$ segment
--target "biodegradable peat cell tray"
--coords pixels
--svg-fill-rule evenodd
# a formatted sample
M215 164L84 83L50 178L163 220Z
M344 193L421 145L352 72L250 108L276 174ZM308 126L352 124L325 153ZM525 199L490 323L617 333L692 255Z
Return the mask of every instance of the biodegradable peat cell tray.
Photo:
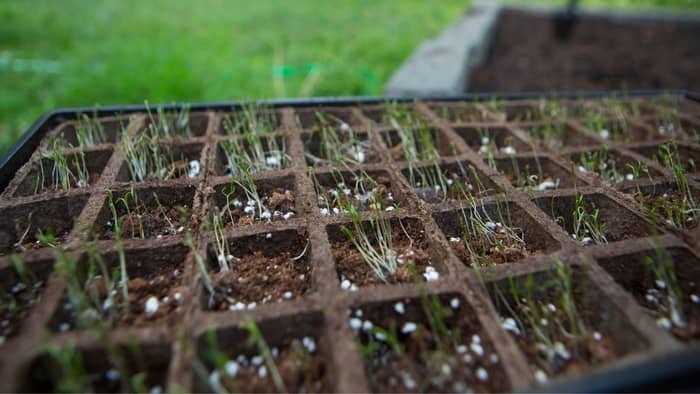
M32 127L0 168L0 391L368 392L581 391L698 390L694 377L700 369L700 104L683 93L638 95L601 94L575 97L465 98L388 101L373 99L213 104L179 106L60 110L46 115Z

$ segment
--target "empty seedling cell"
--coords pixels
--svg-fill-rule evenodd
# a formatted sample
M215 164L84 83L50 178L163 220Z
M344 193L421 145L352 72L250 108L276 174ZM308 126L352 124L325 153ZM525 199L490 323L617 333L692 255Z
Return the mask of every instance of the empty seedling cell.
M285 177L259 180L255 181L249 177L234 179L229 183L220 184L214 187L214 193L211 198L211 204L215 207L213 215L219 215L223 226L241 226L256 223L269 223L275 221L284 221L296 218L299 211L296 205L293 175Z
M316 107L318 108L301 109L296 111L297 121L298 126L305 130L320 129L324 124L341 130L350 127L361 127L362 123L353 113L351 108Z
M584 246L592 244L604 244L629 239L645 237L651 234L651 224L647 224L638 216L605 195L596 193L597 194L545 197L534 199L537 206L546 213L558 224L576 241Z
M383 138L390 151L391 158L396 161L405 161L428 160L435 158L453 156L459 153L451 141L444 135L443 131L438 128L431 127L424 129L405 129L404 131L390 130L382 133Z
M660 244L654 249L635 253L599 259L600 265L626 290L631 293L638 302L656 322L659 327L670 332L684 342L700 340L700 260L685 248L675 248L666 249Z
M216 151L215 172L216 175L236 176L245 171L252 173L281 170L289 167L291 159L287 151L287 136L276 136L264 137L259 134L248 134L242 137L218 142Z
M64 150L59 149L46 152L42 158L32 164L30 170L16 189L14 196L29 196L44 193L77 189L86 189L96 184L100 178L101 174L112 154L112 150L84 151L80 149Z
M13 338L18 333L21 326L33 309L39 302L42 296L46 282L53 268L53 260L26 261L20 256L13 256L11 260L12 264L0 270L0 347L9 339Z
M610 184L616 184L624 182L631 182L663 176L663 174L655 169L650 167L644 162L627 155L611 149L604 145L603 147L593 150L571 153L567 155L569 159L575 167L577 172L583 174L589 173L598 177L603 183Z
M541 385L553 378L576 376L616 361L630 354L646 350L648 345L622 313L593 282L582 267L568 266L560 261L555 261L553 269L532 274L509 278L485 284L491 300L501 320L502 328L511 335L527 359L536 382Z
M131 182L160 181L178 179L195 179L205 174L200 161L203 144L162 144L159 138L152 138L142 133L125 143L124 161L116 177L116 182Z
M466 266L479 267L486 267L498 264L518 262L532 256L551 253L559 249L561 245L547 231L519 206L508 202L497 202L486 205L475 203L456 210L434 213L433 216L455 254Z
M302 137L304 144L304 152L307 165L316 167L338 165L338 166L377 163L380 159L377 150L373 145L367 132L358 131L348 128L343 130L330 127L325 127L310 133L304 133Z
M65 254L58 254L55 270L65 283L66 289L49 324L52 331L58 333L75 330L108 330L114 327L138 327L156 324L168 324L176 321L186 294L182 281L188 249L182 245L172 245L146 249L117 249L106 252L101 252L90 246L85 254L77 257Z
M523 157L513 156L511 158L497 159L489 162L497 170L506 176L513 186L526 191L538 191L569 188L573 188L579 185L585 185L587 183L577 178L575 173L561 166L549 158L544 156Z
M429 104L428 106L430 110L443 120L450 123L463 123L480 122L488 120L488 114L479 108L475 104L467 103L461 103L459 104Z
M203 305L207 310L222 311L249 310L261 305L291 300L300 298L310 290L312 271L310 262L311 250L310 242L304 230L285 230L259 234L238 238L223 239L221 234L215 234L207 248L208 274L211 281L211 289L206 282L203 287Z
M697 227L700 221L700 190L683 183L671 183L667 182L648 185L631 187L625 190L626 193L633 194L642 209L652 221L665 223L679 228L692 229Z
M502 367L503 360L496 351L479 321L475 312L461 295L454 293L431 295L423 293L420 297L400 298L390 301L369 303L351 307L348 311L348 324L355 334L356 347L363 357L365 373L371 392L500 392L509 390L510 384Z
M1 209L0 214L3 219L0 223L0 255L12 253L21 253L29 250L60 245L65 242L88 199L88 195L77 195L73 196L30 203L24 203Z
M484 125L482 126L465 126L453 127L457 133L470 147L481 155L488 157L495 154L513 155L517 153L531 151L532 147L527 143L523 141L504 127Z
M60 347L49 344L43 353L31 362L22 387L22 392L95 392L110 393L133 392L166 392L166 384L171 354L170 346L166 344L140 343L135 342L129 344L112 346L81 348L71 344Z
M546 148L557 151L564 147L576 147L583 146L598 145L596 140L578 131L567 123L559 122L552 122L550 123L538 123L516 124L516 126L528 133L533 140L540 145Z
M691 173L700 173L700 149L687 145L682 145L675 143L664 144L640 147L630 149L641 155L653 160L673 172L673 165L679 165L684 172Z
M500 190L496 184L479 169L465 162L457 162L443 165L436 164L404 168L401 172L422 200L431 203L438 203L448 200L461 200L473 197L481 197L496 193Z
M347 214L347 210L352 206L359 211L371 210L373 204L377 203L389 212L396 209L396 205L401 206L401 193L392 186L392 179L387 171L357 171L336 171L316 173L311 173L319 209L322 216L330 216Z
M418 219L410 218L398 219L380 215L367 220L356 218L350 223L329 225L327 229L337 272L342 290L355 291L359 288L384 284L409 283L438 280L444 271L443 267L433 260L430 243L421 223Z
M328 363L330 343L322 334L324 322L323 315L318 312L307 312L302 314L278 317L257 322L250 319L240 326L214 329L205 332L197 339L197 358L191 362L203 368L192 368L202 372L196 376L193 391L198 392L276 392L280 393L295 392L311 393L332 391L331 383L333 372Z
M127 190L111 191L105 199L102 207L93 225L92 230L99 239L128 239L133 238L146 239L161 238L181 234L191 226L186 222L190 219L196 187L190 185L179 187L163 187L131 188Z

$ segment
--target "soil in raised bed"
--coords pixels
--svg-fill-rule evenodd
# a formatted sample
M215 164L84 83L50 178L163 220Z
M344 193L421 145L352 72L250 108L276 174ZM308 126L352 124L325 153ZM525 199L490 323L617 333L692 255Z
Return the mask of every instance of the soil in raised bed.
M553 18L524 12L506 10L500 17L488 58L484 64L474 70L467 85L469 91L487 91L620 90L686 88L692 90L700 90L700 77L697 72L697 65L700 61L700 23L649 21L623 22L591 16L582 17L578 20L568 41L558 41L553 34Z
M509 389L509 383L501 365L501 359L488 339L474 312L463 298L455 294L444 294L440 296L425 295L421 298L399 299L388 302L368 304L350 309L348 319L350 327L355 333L357 344L364 357L365 371L371 392L499 392ZM431 327L428 315L440 316L440 324L444 324L448 334L440 334Z
M400 261L394 276L386 272L386 284L413 283L420 279L430 281L439 279L440 275L433 264L429 250L429 243L419 222L413 219L403 219L402 224L410 238L406 234L397 220L391 220L392 240L392 249ZM336 268L342 289L354 291L361 287L380 285L385 284L373 271L352 242L342 232L339 226L331 226L329 230L329 237L331 241ZM368 236L375 246L377 245L372 233L368 231ZM353 225L349 223L344 225L354 233Z
M257 235L229 241L231 255L223 257L231 268L227 271L222 270L218 263L219 259L213 246L209 246L209 266L214 269L210 275L214 289L214 295L205 294L204 303L209 310L235 310L252 309L259 305L296 299L301 297L310 289L312 270L309 262L310 250L307 239L301 234L290 231L284 231Z
M669 331L679 339L685 342L700 340L700 262L692 253L682 248L673 248L664 250L662 255L653 250L616 257L607 258L600 261L602 267L621 285L634 296L637 301L656 321L658 326ZM658 262L660 258L667 259L672 266L682 296L681 307L686 326L682 327L676 325L672 322L671 313L662 305L661 301L667 294L669 284L657 280L646 260Z

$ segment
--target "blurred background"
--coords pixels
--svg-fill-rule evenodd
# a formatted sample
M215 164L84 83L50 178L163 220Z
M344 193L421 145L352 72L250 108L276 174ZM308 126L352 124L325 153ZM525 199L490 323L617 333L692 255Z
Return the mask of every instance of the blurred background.
M433 37L468 10L471 2L463 0L420 1L416 0L273 1L115 0L90 1L66 0L3 0L0 4L0 155L4 154L20 135L44 112L57 107L141 103L146 99L153 103L188 102L281 97L379 95L388 78L422 40ZM700 0L636 0L604 1L581 1L583 6L640 9L700 10ZM537 1L559 6L564 1Z

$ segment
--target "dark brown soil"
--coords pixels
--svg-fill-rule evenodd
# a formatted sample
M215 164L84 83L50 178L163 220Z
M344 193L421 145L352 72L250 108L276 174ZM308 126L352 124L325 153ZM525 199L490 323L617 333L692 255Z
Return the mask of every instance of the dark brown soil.
M636 198L642 207L646 209L648 216L652 216L652 212L667 223L676 226L687 229L692 229L698 227L700 214L696 212L689 212L683 215L681 210L689 211L690 209L687 204L687 200L684 202L685 195L675 190L670 190L667 192L659 195L653 194L635 193ZM700 204L700 192L694 192L694 200L696 204ZM679 223L679 218L686 216L685 222Z
M662 311L659 304L649 297L650 289L658 298L660 293L654 275L650 268L646 268L645 259L650 258L658 262L658 258L655 251L651 250L648 252L603 259L600 264L620 285L633 294L638 303L642 305L655 320L664 317L668 318L669 314ZM672 262L674 270L682 295L682 310L688 326L682 328L674 325L670 328L670 332L679 339L685 342L700 340L700 301L696 298L700 296L700 261L685 249L679 248L673 248L666 251L666 255Z
M422 279L427 267L433 265L428 251L428 244L422 232L408 231L412 239L408 239L398 224L392 226L392 249L403 262L398 267L395 275L386 274L388 284L405 283L413 283ZM350 240L341 240L333 243L333 253L338 274L342 283L346 278L353 285L361 287L385 284L376 275Z
M155 262L148 262L149 269L142 273L137 269L131 272L131 267L126 268L129 276L128 287L128 305L124 303L122 293L119 287L114 295L114 305L119 306L108 311L102 310L103 316L112 326L143 326L157 322L166 323L177 319L177 312L183 300L185 288L180 286L183 274L184 262L174 263L166 259L159 264ZM52 320L52 329L56 332L62 332L71 329L76 329L77 322L72 307L66 307L71 304L68 298L64 297L61 303L62 307ZM107 282L101 279L96 279L93 285L94 289L86 289L87 294L95 292L99 297L102 306L107 297ZM150 314L145 311L147 300L154 296L158 301L157 311ZM138 263L132 263L127 260L129 265ZM154 260L159 258L153 255Z
M294 339L288 347L279 350L279 355L274 358L274 363L287 391L291 393L313 393L328 392L324 382L324 378L326 367L324 360L320 357L316 351L312 354L305 348L300 339ZM279 391L272 378L267 364L263 362L260 366L249 365L241 368L234 379L224 374L221 381L222 386L226 388L231 392L252 393L274 393ZM263 377L260 372L262 366L266 372Z
M559 325L569 332L574 330L562 305L562 293L557 289L540 286L535 287L535 298L528 300L523 299L516 303L507 287L501 290L511 309L502 304L499 311L503 318L512 318L523 323L519 327L520 333L509 331L530 362L534 373L538 370L543 371L550 380L553 376L568 375L578 375L595 366L613 361L624 354L618 347L613 335L620 333L608 333L600 323L605 320L604 312L586 302L587 296L584 292L592 290L585 283L585 278L574 274L572 294L579 321L585 328L585 334L577 338L572 335L570 339L560 335L558 339L562 344L569 358L557 353L551 358L545 356L538 348L537 344L543 340L535 338L533 322L523 316L544 316L547 322L537 321L538 330L545 330L548 325ZM544 311L534 315L529 313L529 308L539 308ZM540 285L550 276L545 276L536 279ZM555 306L553 310L547 309L549 305ZM596 339L596 332L601 336ZM526 279L521 277L519 283ZM536 305L530 304L534 300ZM552 271L549 275L555 275Z
M19 244L19 240L11 247L0 250L0 256L8 255L14 253L22 253L29 250L35 250L50 246L44 244L37 239L38 233L30 234L32 233L27 233L26 237ZM50 245L57 246L63 245L68 238L69 232L67 231L54 235L52 230L48 229L49 230L42 230L43 234L53 238L53 240Z
M627 239L643 237L649 235L651 230L651 225L640 222L640 218L613 200L600 194L584 195L584 207L587 213L593 214L597 208L599 212L599 220L604 226L604 230L608 243ZM575 207L576 196L563 196L554 198L546 197L538 198L533 201L568 233L569 237L573 232L573 214Z
M213 273L211 276L215 291L213 298L207 301L208 308L214 310L226 310L230 308L236 309L236 305L263 304L288 300L296 299L304 295L310 286L311 268L307 261L306 255L300 257L285 253L274 256L265 256L262 252L258 251L253 254L238 258L234 257L231 271Z
M348 132L336 130L340 144L340 157L333 157L332 152L328 152L321 148L324 143L322 133L317 131L303 136L306 163L310 166L329 166L335 164L345 163L352 164L367 164L379 162L380 158L369 137L368 133L353 131L353 136ZM327 143L332 143L332 139L329 139Z
M533 255L542 253L539 249L531 247L526 242L525 246L515 241L501 233L496 232L497 243L489 242L483 237L483 241L471 246L475 247L475 252L484 258L482 265L487 265L509 263L519 261ZM455 254L468 266L473 266L474 264L471 260L471 256L463 241L451 241L450 245Z
M20 282L8 289L3 288L0 294L0 346L4 343L6 339L15 335L26 317L27 317L33 306L37 304L40 299L45 285L44 281L37 281L30 288Z
M270 193L261 193L261 199L264 207L269 211L270 215L269 219L261 219L258 212L254 210L249 213L244 211L247 207L244 200L240 199L241 203L240 206L231 206L230 209L222 214L224 224L240 226L249 225L258 222L287 220L296 217L295 200L295 196L293 192L280 188L276 188ZM287 219L283 216L287 214Z
M372 392L472 392L490 392L508 390L509 383L501 367L501 360L491 343L487 340L484 332L475 316L461 297L440 297L441 311L445 318L441 319L451 334L437 342L436 333L432 330L420 299L408 299L350 310L350 320L365 361L365 371ZM397 344L384 339L378 329L385 331L387 335L395 336ZM404 331L409 324L415 324L415 331ZM368 321L372 326L371 331L364 328ZM402 314L397 311L398 305L401 305ZM426 296L425 301L431 302Z
M387 173L376 173L358 174L344 173L340 174L328 173L315 176L321 190L317 197L317 205L321 210L322 216L328 216L342 214L345 206L352 205L360 211L369 210L372 203L380 199L383 206L389 207L397 202L391 188L391 179ZM372 180L377 184L375 188Z
M640 22L617 22L596 17L584 17L579 20L567 42L558 41L553 35L552 18L514 11L505 11L501 16L487 61L473 72L468 85L469 91L550 91L648 89L686 88L692 90L700 90L700 78L697 72L697 66L700 62L700 25L696 23Z
M121 239L140 238L143 232L143 239L154 238L161 238L164 236L176 235L181 233L185 230L181 222L182 210L187 207L179 206L164 209L152 208L145 212L139 215L132 212L121 217ZM113 222L110 221L105 224L100 239L115 239L114 226Z
M64 392L68 390L79 390L74 385L81 387L83 392L110 393L134 392L139 389L148 392L164 392L166 388L170 351L167 347L150 345L140 346L133 344L129 347L113 347L109 350L92 348L88 349L76 349L72 351L74 363L70 366L82 369L85 373L80 376L73 376L69 366L63 364L53 355L46 353L34 360L30 373L22 391L27 392ZM142 385L138 383L137 374L144 374ZM69 387L65 386L66 381L73 384ZM60 356L67 357L66 352ZM124 365L119 366L117 360Z

